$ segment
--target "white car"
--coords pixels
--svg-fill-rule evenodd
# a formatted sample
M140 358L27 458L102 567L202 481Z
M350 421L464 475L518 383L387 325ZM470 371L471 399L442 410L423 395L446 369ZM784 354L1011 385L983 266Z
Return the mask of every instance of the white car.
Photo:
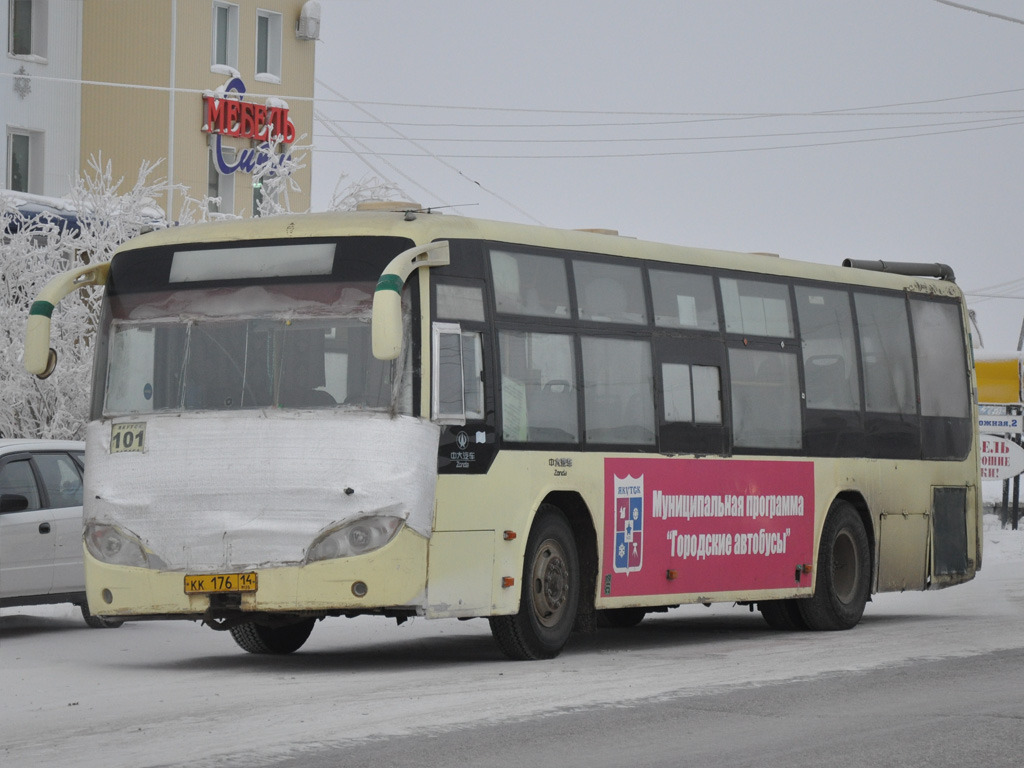
M69 602L80 606L86 622L93 627L118 626L121 622L105 621L91 615L86 600L84 579L82 501L83 495L84 443L72 441L0 439L0 607Z

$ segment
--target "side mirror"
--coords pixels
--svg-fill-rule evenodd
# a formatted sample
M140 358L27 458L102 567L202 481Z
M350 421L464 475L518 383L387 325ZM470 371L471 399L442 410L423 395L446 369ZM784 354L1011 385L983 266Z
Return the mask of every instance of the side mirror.
M439 241L423 246L417 246L403 252L394 258L383 271L378 281L373 300L371 337L373 356L382 361L394 360L400 355L402 336L401 296L406 279L419 267L443 266L449 264L449 245L447 241Z
M100 286L105 285L110 265L108 261L99 264L87 265L59 274L47 283L30 307L26 330L23 364L26 370L41 379L45 379L52 373L57 361L57 354L50 346L50 332L51 316L55 307L62 299L75 290L89 286Z

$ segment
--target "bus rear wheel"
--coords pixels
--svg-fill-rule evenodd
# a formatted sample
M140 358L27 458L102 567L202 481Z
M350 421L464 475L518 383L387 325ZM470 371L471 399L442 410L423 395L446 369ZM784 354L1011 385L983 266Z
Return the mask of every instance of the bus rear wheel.
M527 543L519 611L516 615L489 617L493 637L503 653L512 660L534 660L555 658L567 642L576 618L580 587L579 558L571 528L561 511L551 505L543 505L540 510Z
M848 630L861 620L870 591L870 565L869 542L862 520L852 505L838 499L830 509L825 522L820 543L814 596L797 601L801 615L809 629L821 631Z
M807 629L807 625L800 612L798 601L794 599L784 599L758 602L757 606L765 622L773 629L783 631L798 631Z
M280 655L289 654L297 650L305 643L313 629L316 619L310 618L286 626L274 627L248 622L236 625L230 628L230 634L240 648L250 653L259 654L275 654Z

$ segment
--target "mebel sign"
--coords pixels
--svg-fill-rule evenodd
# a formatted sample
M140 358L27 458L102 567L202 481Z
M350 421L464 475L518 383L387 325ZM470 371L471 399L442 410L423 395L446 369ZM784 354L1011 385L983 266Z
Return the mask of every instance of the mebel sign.
M214 156L219 171L223 174L230 174L240 170L250 174L256 167L269 161L279 165L281 161L277 155L271 152L271 140L290 145L295 139L296 127L289 117L287 106L272 106L243 101L246 88L241 78L235 77L230 80L222 93L203 95L205 120L202 131L217 135ZM239 150L233 163L224 158L223 141L224 136L236 138L246 138L261 142L257 147ZM228 98L229 93L238 93L238 98Z

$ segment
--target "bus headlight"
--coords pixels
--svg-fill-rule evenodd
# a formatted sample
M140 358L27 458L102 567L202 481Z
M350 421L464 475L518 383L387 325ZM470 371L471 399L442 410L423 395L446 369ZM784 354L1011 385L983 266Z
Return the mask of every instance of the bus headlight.
M404 523L402 518L390 516L361 517L337 527L327 530L319 534L307 551L305 562L311 562L360 555L381 548L395 537L401 529Z
M85 526L84 538L87 549L96 559L109 564L151 568L163 567L162 561L147 550L138 537L114 525L95 523L90 523Z

